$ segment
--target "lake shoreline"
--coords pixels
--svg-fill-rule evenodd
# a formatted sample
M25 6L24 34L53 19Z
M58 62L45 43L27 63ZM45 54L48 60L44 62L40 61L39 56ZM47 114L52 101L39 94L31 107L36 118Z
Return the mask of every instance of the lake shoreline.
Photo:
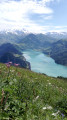
M61 77L59 76L66 78L67 78L67 67L62 65L58 64L55 63L55 60L50 57L47 57L49 56L39 51L29 50L25 50L24 52L23 50L23 55L26 59L26 60L30 62L31 66L31 71L37 72L40 73L45 74L49 76L56 77Z

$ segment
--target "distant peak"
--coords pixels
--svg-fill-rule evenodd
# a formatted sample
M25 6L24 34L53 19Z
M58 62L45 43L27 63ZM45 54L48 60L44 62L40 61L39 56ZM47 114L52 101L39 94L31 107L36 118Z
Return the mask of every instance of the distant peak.
M5 33L6 34L10 33L18 35L26 34L30 34L31 33L27 30L23 28L22 30L14 29L12 31L12 29L0 31L0 33Z

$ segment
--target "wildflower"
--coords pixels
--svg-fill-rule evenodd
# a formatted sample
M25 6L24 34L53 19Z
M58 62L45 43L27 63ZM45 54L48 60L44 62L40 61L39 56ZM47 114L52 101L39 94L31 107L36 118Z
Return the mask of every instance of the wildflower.
M54 116L58 115L56 113L52 113L53 117Z
M16 71L14 70L10 70L11 73L12 71L12 73Z
M43 110L49 109L50 110L53 108L50 106L45 106L47 107L43 107Z
M14 84L12 83L14 82L9 82L10 85Z
M15 63L14 62L14 66L18 67L20 65Z
M37 100L39 97L38 95L35 99Z
M60 112L59 109L56 113L52 113L53 116L58 116L56 115Z
M62 113L61 112L62 117L64 117L66 116Z
M57 85L56 88L58 88Z
M6 65L9 69L10 65L9 62L8 64L7 62Z
M13 63L11 62L7 62L11 65Z
M43 107L43 110L46 110L47 108L48 107Z
M40 97L38 96L32 101L34 102Z
M47 83L50 85L51 85L51 83Z
M14 77L13 81L16 82L17 81Z
M48 106L47 109L51 110L53 108L50 106Z

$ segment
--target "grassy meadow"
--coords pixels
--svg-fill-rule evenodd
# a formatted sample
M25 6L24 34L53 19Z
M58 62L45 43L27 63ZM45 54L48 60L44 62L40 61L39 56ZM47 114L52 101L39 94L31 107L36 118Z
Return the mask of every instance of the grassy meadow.
M6 65L4 64L0 64L0 120L67 120L67 79L65 79L49 77L43 74L39 74L26 69L20 68L19 69L18 65L12 66L10 64Z

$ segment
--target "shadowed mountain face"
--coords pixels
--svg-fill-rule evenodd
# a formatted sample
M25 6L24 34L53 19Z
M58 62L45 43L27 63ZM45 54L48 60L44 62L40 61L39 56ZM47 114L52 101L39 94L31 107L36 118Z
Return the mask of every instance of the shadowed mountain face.
M67 65L67 40L61 40L57 42L52 45L51 49L51 53L50 54L53 59L55 59L55 62L59 64L66 65Z
M0 47L0 56L7 52L10 52L16 54L21 54L21 52L16 48L19 47L10 43L4 43L6 44L2 44Z
M14 63L19 64L19 66L24 68L31 69L30 64L30 63L26 61L26 60L23 56L19 56L19 54L17 57L15 53L15 55L9 52L8 52L4 54L0 57L0 62L3 63L9 63L7 62L12 61L12 65L14 65Z
M51 45L51 47L45 50L43 50L44 53L49 55L50 56L54 59L56 63L64 65L67 65L67 40L60 40L56 42Z
M11 43L7 43L0 46L0 62L5 63L9 62L10 61L14 64L15 63L20 64L21 67L30 69L30 63L26 61L27 60L23 57L21 52L19 51L17 46L15 45L9 44Z

